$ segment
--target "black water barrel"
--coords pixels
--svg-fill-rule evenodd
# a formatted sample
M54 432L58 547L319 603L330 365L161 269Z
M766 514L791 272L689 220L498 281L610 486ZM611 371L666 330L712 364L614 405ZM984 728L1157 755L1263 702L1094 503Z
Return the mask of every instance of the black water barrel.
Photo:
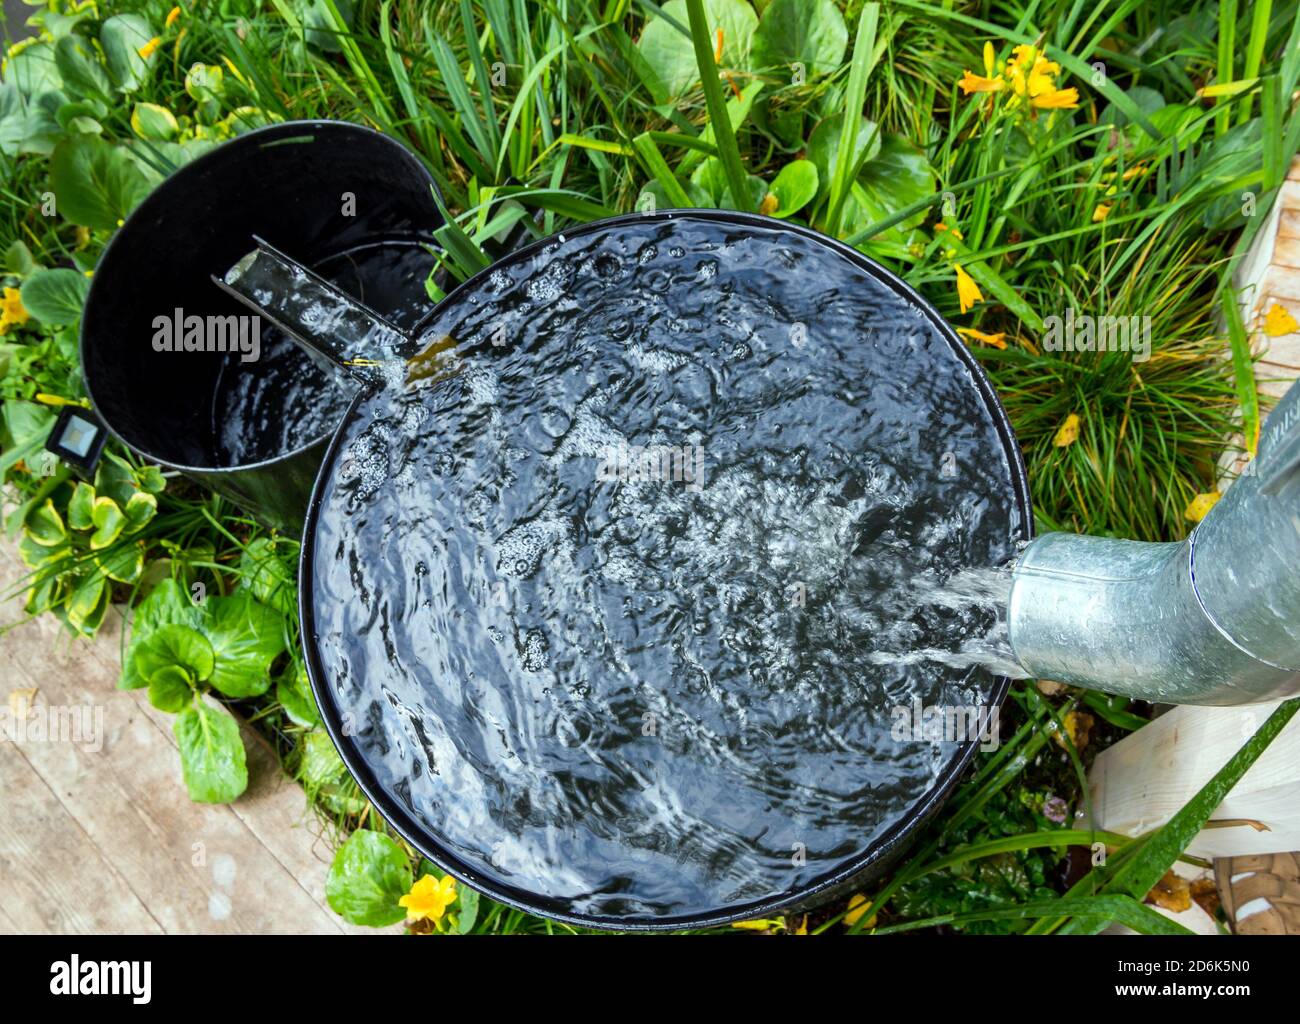
M1010 684L952 653L997 614L933 598L956 571L1003 566L1033 530L1024 465L1004 412L975 358L929 304L895 275L846 245L785 221L718 211L667 211L571 228L514 253L450 292L414 342L404 387L372 385L356 396L325 458L306 523L300 569L300 608L307 668L323 720L350 771L381 815L430 860L500 902L576 924L625 929L700 927L809 906L860 886L897 856L951 792L979 744L970 713L996 710ZM965 731L927 731L932 710L965 710Z
M350 389L272 328L262 325L256 361L228 351L181 351L168 322L182 326L191 317L222 325L248 313L211 283L252 247L258 235L404 327L410 327L433 308L422 285L434 262L423 246L441 222L431 177L421 162L399 143L369 128L331 120L280 123L243 134L177 169L146 198L110 240L93 278L81 326L81 357L87 393L110 431L144 458L183 473L235 502L268 524L296 531L301 525L319 463L337 419L350 399Z

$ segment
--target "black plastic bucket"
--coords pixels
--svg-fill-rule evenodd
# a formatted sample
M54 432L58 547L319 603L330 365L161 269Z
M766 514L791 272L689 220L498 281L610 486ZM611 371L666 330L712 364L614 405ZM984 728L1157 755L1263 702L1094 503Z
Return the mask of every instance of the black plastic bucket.
M372 384L355 397L323 461L304 530L299 603L309 677L325 724L349 770L382 816L431 861L500 902L574 924L623 929L695 928L808 907L858 888L896 857L950 794L978 745L974 737L931 746L890 739L876 712L862 716L853 702L908 692L999 707L1010 684L976 669L900 662L857 676L858 655L829 657L824 622L843 623L834 586L816 582L823 541L849 516L848 552L829 546L826 557L870 576L890 558L908 562L917 537L960 565L999 565L1033 529L1025 470L1006 416L978 362L931 306L900 279L853 249L805 228L758 216L712 211L667 211L588 224L527 246L456 288L439 306L414 345L455 346L447 374L395 392ZM704 437L713 469L639 490L596 469L591 445L617 435L642 446L661 428ZM809 574L808 611L761 604L763 586L787 584L767 550ZM831 682L806 709L799 695L821 670ZM847 810L834 822L818 809L831 789ZM914 635L964 626L915 616ZM688 579L684 598L647 579ZM666 723L662 735L644 731L647 706ZM832 524L801 529L806 504ZM561 600L570 593L592 594L589 613ZM741 598L717 598L734 573ZM624 488L638 503L617 510ZM786 518L773 527L765 501ZM799 487L826 499L801 503Z
M240 316L247 312L211 282L253 247L254 235L263 237L401 325L409 327L433 308L421 284L433 263L424 246L441 223L431 177L419 160L399 143L371 129L343 122L308 121L277 124L241 135L178 169L153 191L112 238L94 275L82 322L81 356L87 394L110 431L143 457L188 476L236 502L269 524L297 530L334 420L317 399L328 391L340 413L348 396L332 389L329 373L285 338L264 335L257 361L230 352L159 350L154 344L164 320ZM315 416L313 429L301 429L303 416Z

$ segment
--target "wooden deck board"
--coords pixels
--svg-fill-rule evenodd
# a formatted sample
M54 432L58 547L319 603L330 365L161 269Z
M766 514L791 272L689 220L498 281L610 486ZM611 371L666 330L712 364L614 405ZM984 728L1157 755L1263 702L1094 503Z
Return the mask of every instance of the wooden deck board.
M0 823L0 927L12 932L205 933L375 933L349 925L327 908L323 891L331 853L320 839L301 789L282 775L273 751L244 725L250 780L248 791L232 805L203 805L190 802L182 780L171 716L152 708L143 691L117 691L122 620L115 610L94 641L72 640L49 615L0 634L0 701L8 703L11 693L37 689L32 704L36 714L77 711L90 726L101 715L98 736L93 728L81 740L0 740L0 784L5 788ZM0 595L11 591L25 571L6 541L0 544ZM3 602L0 623L22 619L19 601Z

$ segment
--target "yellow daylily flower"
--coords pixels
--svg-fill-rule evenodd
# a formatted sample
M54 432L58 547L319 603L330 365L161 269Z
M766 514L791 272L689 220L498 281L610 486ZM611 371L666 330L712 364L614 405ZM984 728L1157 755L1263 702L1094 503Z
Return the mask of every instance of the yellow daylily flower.
M1036 109L1074 109L1078 107L1079 99L1078 90L1073 87L1061 90L1055 89L1033 97L1031 103Z
M958 84L965 94L998 92L1004 89L1006 85L1004 79L976 75L966 69Z
M147 60L155 51L161 43L161 37L153 37L142 46L138 48L138 55L143 59Z
M1098 204L1094 210L1091 220L1095 223L1103 221L1108 217L1113 207L1107 204Z
M415 882L408 894L399 899L399 905L406 908L408 921L432 920L437 921L441 919L447 908L456 898L456 883L454 878L447 876L440 881L427 873Z
M960 336L977 341L998 349L1005 350L1007 346L1005 339L1005 333L987 333L971 328L957 328L957 332Z
M5 333L10 325L21 326L27 322L29 315L21 300L20 289L6 286L3 290L3 296L0 300L0 334Z
M1197 494L1188 505L1184 514L1184 518L1194 523L1199 523L1222 496L1220 492L1216 491Z
M1080 418L1077 414L1071 413L1066 418L1057 432L1053 440L1053 445L1059 448L1066 447L1076 442L1080 432Z
M1270 337L1278 337L1300 331L1300 324L1292 314L1283 306L1275 303L1268 311L1264 320L1264 333Z
M976 304L984 301L978 286L960 264L953 263L956 273L956 280L960 309L963 314Z
M174 6L167 15L165 21L165 27L170 28L180 16L182 12L181 8L178 6Z

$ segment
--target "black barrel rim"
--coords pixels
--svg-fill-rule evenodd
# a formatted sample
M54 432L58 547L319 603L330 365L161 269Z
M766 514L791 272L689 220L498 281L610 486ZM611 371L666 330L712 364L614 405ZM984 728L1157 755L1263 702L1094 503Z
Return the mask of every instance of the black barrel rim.
M369 802L403 839L438 868L497 901L518 910L580 927L625 931L665 931L722 926L741 920L765 917L833 895L851 881L883 865L902 851L951 795L973 757L979 740L968 740L945 767L939 781L873 843L812 885L729 909L651 918L587 915L558 911L527 891L502 884L447 853L378 782L345 733L338 709L328 689L315 640L316 625L312 604L316 525L327 479L345 432L367 390L363 390L351 401L322 458L305 519L299 559L299 609L304 658L310 685L323 723L344 764ZM1033 539L1033 521L1028 476L1021 451L1005 410L980 362L932 305L901 278L855 248L804 226L760 215L712 209L673 209L602 219L562 230L566 240L627 225L692 219L730 225L789 231L814 241L850 261L919 309L968 369L1003 446L1020 521L1021 541ZM480 285L494 269L489 266L448 291L444 303ZM1000 709L1010 688L1010 677L994 677L988 707ZM510 259L530 257L544 248L554 236L547 236L511 252Z
M347 129L388 146L422 173L432 193L436 193L437 186L427 168L413 153L394 138L367 126L350 122L325 119L280 122L253 129L225 142L179 167L160 182L130 214L109 240L100 256L100 265L109 258L115 245L135 219L146 216L150 204L166 201L157 197L178 177L191 168L200 168L205 164L228 158L231 147L252 147L256 148L314 131ZM95 396L90 376L85 372L87 337L86 319L83 315L78 334L78 355L82 370L82 383L92 407L111 436L133 452L165 469L186 474L199 474L266 469L307 452L331 440L333 433L326 432L293 449L269 458L232 467L188 465L158 456L130 440L118 431ZM100 278L93 276L84 308L93 305Z

